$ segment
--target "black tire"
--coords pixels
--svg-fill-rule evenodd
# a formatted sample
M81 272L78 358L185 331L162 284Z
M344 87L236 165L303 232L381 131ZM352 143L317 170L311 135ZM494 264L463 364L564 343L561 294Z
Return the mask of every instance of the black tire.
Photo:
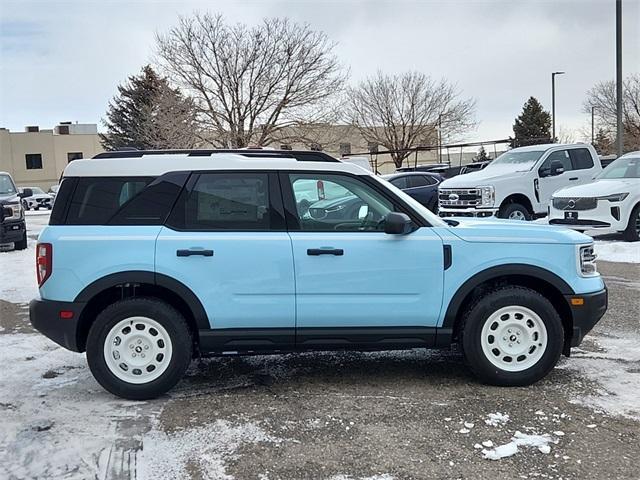
M504 205L499 209L498 216L499 218L508 219L514 214L518 212L521 213L525 220L531 220L531 214L527 208L523 205L518 203L509 203Z
M564 341L564 331L561 319L552 304L547 299L537 292L527 288L514 286L499 288L484 295L470 306L463 316L462 329L460 333L462 350L466 361L472 371L485 383L498 386L525 386L535 383L547 375L554 367L558 361L563 349ZM515 372L500 368L490 361L483 350L481 340L483 327L489 320L492 314L507 306L525 307L537 314L546 328L547 342L546 348L536 362L528 368Z
M173 306L154 298L141 297L122 300L110 305L99 314L92 325L88 335L86 349L88 365L93 375L100 385L113 394L126 399L135 400L145 400L155 398L165 393L177 384L183 376L189 365L192 358L192 336L184 318ZM159 377L147 383L138 384L125 381L114 375L106 363L104 352L104 345L111 330L121 321L134 316L147 317L160 324L168 333L173 351L167 368Z
M28 202L23 200L22 204L23 208L25 211L29 211L30 209Z
M17 250L25 250L27 247L27 236L26 231L23 235L22 239L14 244L14 249Z
M629 218L628 224L626 228L623 233L623 237L625 241L636 241L640 240L640 204L634 207Z

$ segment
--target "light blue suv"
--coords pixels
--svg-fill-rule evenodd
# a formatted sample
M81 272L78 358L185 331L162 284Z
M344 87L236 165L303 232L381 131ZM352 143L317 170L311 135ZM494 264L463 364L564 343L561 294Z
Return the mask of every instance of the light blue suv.
M40 235L36 259L41 298L30 302L31 321L34 327L67 349L87 353L87 361L97 381L110 392L129 399L149 399L166 392L180 380L193 357L208 355L293 352L316 350L381 350L446 347L459 343L470 367L482 381L497 385L528 385L542 378L553 368L562 353L568 355L607 310L607 290L595 267L592 239L571 230L521 222L441 219L394 186L359 167L317 152L196 150L111 152L86 160L75 160L66 169L48 227Z

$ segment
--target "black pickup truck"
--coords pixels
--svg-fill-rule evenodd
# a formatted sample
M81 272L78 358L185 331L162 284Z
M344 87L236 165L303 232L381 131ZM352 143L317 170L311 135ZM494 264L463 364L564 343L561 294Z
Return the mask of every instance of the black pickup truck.
M23 208L21 203L21 199L32 195L31 189L25 189L21 192L18 191L13 180L9 174L4 172L0 172L0 246L5 246L8 244L13 244L16 250L23 250L27 248L27 240L26 227Z

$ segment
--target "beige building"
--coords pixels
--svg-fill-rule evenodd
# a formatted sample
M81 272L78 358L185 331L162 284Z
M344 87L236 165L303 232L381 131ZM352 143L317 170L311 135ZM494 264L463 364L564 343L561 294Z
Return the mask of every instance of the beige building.
M51 129L41 129L36 126L26 126L24 132L13 132L0 127L0 171L5 171L11 174L18 186L38 186L46 191L51 186L57 184L63 170L69 162L79 158L89 158L104 150L101 145L96 124L81 124L65 122Z

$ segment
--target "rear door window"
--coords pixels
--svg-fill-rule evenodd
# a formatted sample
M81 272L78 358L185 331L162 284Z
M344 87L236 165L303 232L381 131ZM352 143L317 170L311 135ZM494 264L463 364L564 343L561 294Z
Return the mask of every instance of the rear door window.
M571 158L573 164L573 168L576 170L589 169L593 168L594 164L592 156L588 149L584 148L575 149L569 150L569 154Z

